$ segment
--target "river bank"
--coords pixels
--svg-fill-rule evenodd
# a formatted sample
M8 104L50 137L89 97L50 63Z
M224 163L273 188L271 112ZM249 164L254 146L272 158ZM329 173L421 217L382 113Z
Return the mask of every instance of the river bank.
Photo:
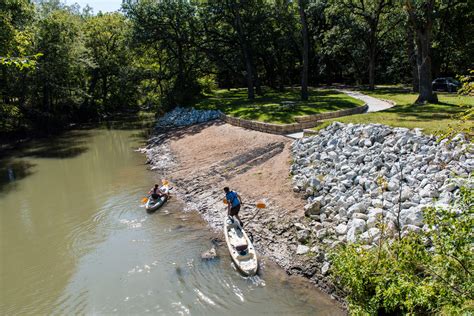
M183 212L184 204L175 197L159 212L150 215L139 205L149 185L163 177L160 173L146 170L144 156L133 150L144 144L146 132L140 123L126 119L93 128L84 127L47 140L33 140L8 153L0 161L0 267L1 315L99 314L140 315L148 313L193 315L282 314L315 315L340 315L344 313L324 295L317 295L304 279L289 277L268 260L262 259L262 277L244 278L234 271L224 246L218 248L219 259L210 261L201 260L201 253L214 244L216 234L208 229L207 223L195 212Z
M292 179L288 176L291 162L291 148L292 140L286 137L247 130L217 121L184 127L151 137L148 147L141 150L147 155L151 169L156 170L163 174L172 182L175 192L185 203L187 211L198 211L214 230L221 230L226 211L223 201L222 187L228 186L240 193L244 203L241 216L246 228L254 237L255 246L260 255L266 256L283 268L289 275L300 275L307 278L321 290L337 300L340 306L344 306L343 297L326 276L328 268L324 266L326 255L317 245L311 246L311 255L300 253L301 228L311 224L304 214L304 196L293 191ZM254 206L258 199L265 199L268 207L259 211Z
M222 188L228 185L243 196L244 204L241 214L247 229L255 237L255 245L260 254L272 259L289 274L303 276L345 307L344 293L334 285L328 274L331 264L328 254L337 244L357 241L372 245L377 241L379 233L377 223L383 221L395 234L399 229L403 233L425 229L421 210L432 205L447 206L457 198L460 185L472 185L470 178L474 165L472 149L460 134L451 142L437 142L435 138L423 135L420 130L397 129L378 124L358 125L334 123L317 136L293 142L288 138L240 128L217 121L172 129L151 138L147 147L141 151L147 154L151 168L165 174L175 186L177 195L186 203L187 209L196 211L216 230L220 230L225 213ZM261 198L266 200L268 208L258 211L253 205ZM169 122L165 117L162 121Z

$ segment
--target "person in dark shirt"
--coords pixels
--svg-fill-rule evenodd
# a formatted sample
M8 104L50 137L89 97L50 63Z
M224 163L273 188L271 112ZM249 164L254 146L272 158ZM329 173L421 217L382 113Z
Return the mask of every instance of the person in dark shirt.
M242 202L241 199L240 195L236 192L231 190L227 187L224 188L225 195L226 201L227 199L228 215L229 217L235 216L239 222L241 227L243 227L243 223L239 217L238 214L240 210Z

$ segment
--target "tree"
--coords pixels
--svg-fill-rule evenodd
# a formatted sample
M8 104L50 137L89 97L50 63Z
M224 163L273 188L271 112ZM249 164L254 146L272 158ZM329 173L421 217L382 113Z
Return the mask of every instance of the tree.
M38 21L35 43L35 49L43 54L42 58L39 60L34 80L39 83L33 86L34 89L32 102L36 104L41 105L40 109L46 113L62 115L66 116L72 114L65 109L77 108L82 102L84 97L82 81L85 69L84 56L85 51L81 37L80 21L79 17L74 15L66 10L54 10Z
M136 44L146 45L161 50L165 57L162 61L162 67L166 68L167 80L173 81L166 93L166 102L171 106L188 104L201 92L197 80L199 76L199 65L202 61L203 56L197 48L199 40L197 29L198 25L196 9L192 4L186 1L168 1L158 2L147 0L136 2L128 0L123 6L127 16L133 22L133 36Z
M415 38L417 53L417 59L419 82L419 95L415 103L423 103L427 102L432 103L437 103L438 99L432 90L432 72L431 51L431 47L433 24L435 5L436 0L405 0L405 8L416 35Z
M305 10L306 6L305 0L298 0L299 12L301 24L301 31L303 43L302 52L302 59L303 63L302 67L301 84L301 100L308 100L308 85L309 51L309 43L308 28Z
M97 111L101 109L92 109L95 103L101 104L106 110L110 110L114 107L127 104L128 105L131 98L127 97L126 93L130 91L130 75L134 71L131 67L131 63L132 55L128 47L131 28L129 21L120 13L108 13L106 14L101 14L87 18L83 26L84 30L85 44L87 51L87 56L89 61L88 68L89 77L87 91L87 104L88 110Z
M375 75L376 61L379 50L378 46L380 39L386 36L395 25L399 23L400 19L396 17L397 11L394 8L394 4L392 0L362 0L358 1L352 0L345 0L341 3L349 10L350 14L355 16L359 20L357 24L360 28L360 38L365 45L368 57L369 87L370 91L374 89L375 81ZM390 19L390 17L395 17L395 18Z

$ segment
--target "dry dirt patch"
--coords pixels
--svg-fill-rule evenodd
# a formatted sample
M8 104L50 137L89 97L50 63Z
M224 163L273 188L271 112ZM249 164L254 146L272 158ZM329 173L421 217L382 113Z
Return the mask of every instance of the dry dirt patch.
M172 172L172 176L180 180L189 181L199 178L203 186L215 185L223 187L227 185L240 193L245 202L246 197L252 200L264 198L269 202L286 210L303 214L304 200L293 192L291 181L289 176L291 139L283 136L263 133L234 126L220 122L216 122L182 130L170 143L171 149L178 162L178 167Z

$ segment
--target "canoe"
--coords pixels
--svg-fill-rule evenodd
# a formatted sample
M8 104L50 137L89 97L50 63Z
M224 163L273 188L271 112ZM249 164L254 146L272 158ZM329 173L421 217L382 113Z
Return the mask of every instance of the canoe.
M167 200L168 199L164 196L161 197L157 199L156 200L150 197L146 203L145 206L146 211L149 212L153 212L160 208Z
M252 276L256 274L258 269L258 262L255 250L251 240L243 229L239 224L238 221L227 217L224 221L224 233L227 245L232 259L237 268L246 276Z

